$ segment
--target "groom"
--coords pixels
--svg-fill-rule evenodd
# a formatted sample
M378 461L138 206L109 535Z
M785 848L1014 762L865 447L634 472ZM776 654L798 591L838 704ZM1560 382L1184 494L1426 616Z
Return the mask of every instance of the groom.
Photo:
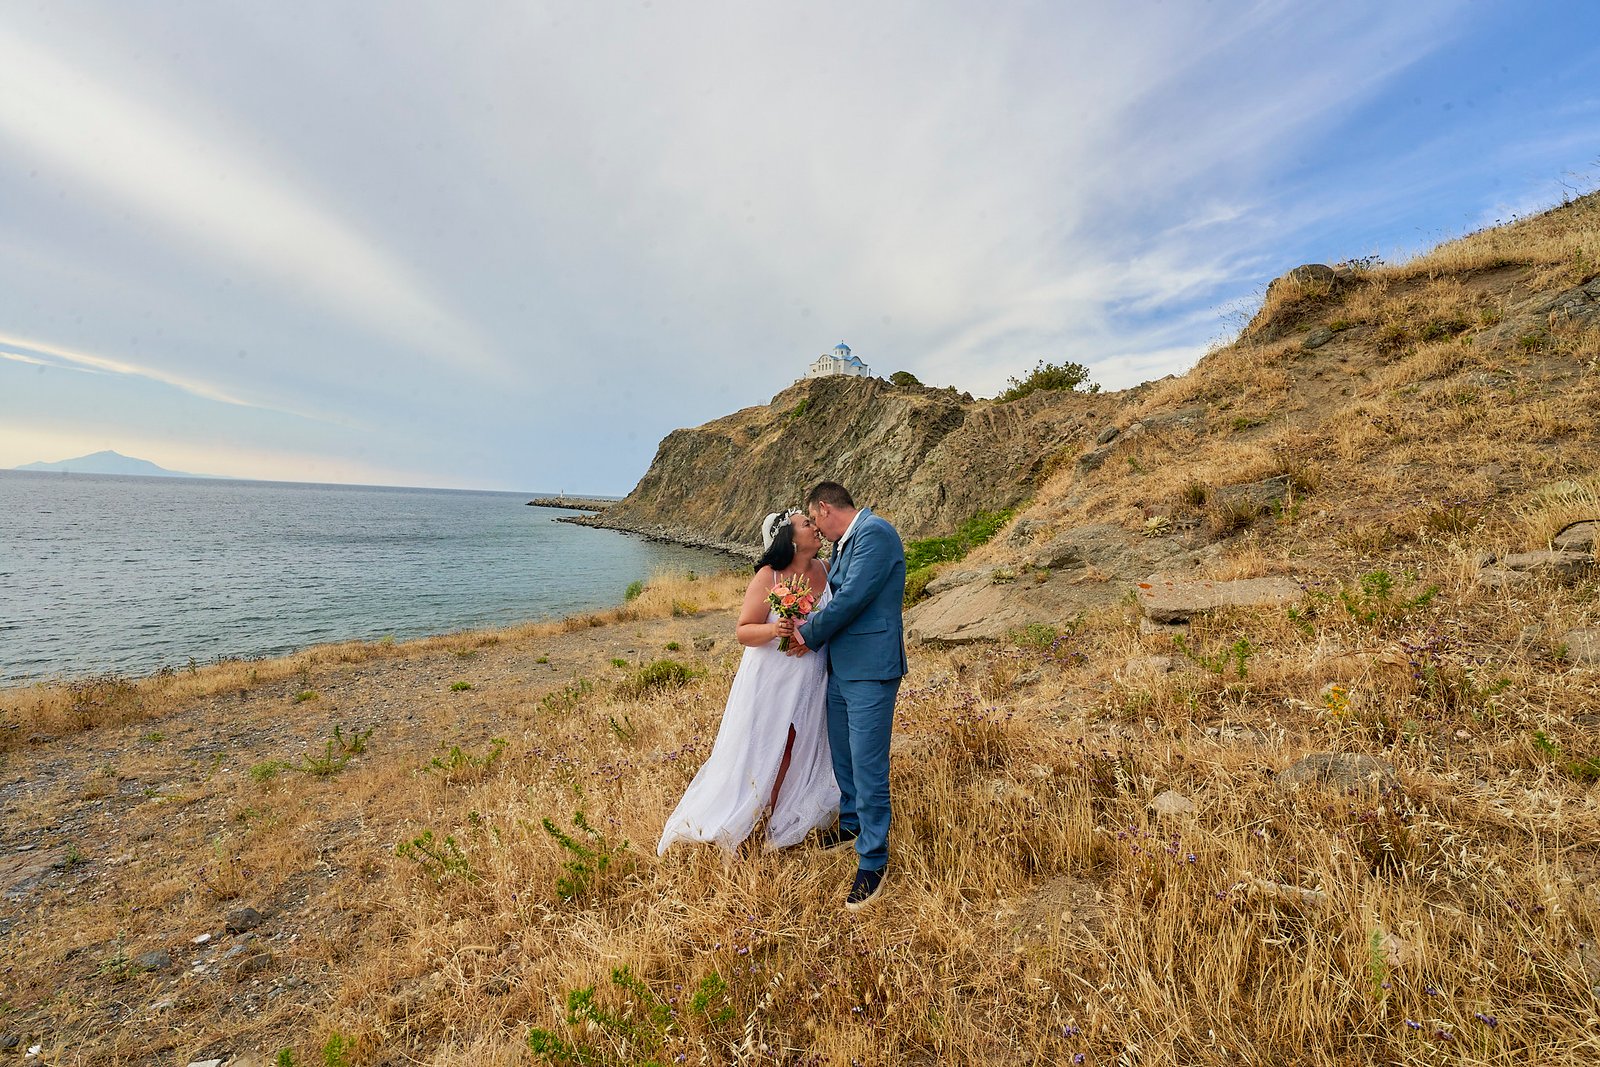
M829 576L831 602L796 628L790 655L826 646L828 658L827 721L834 771L841 793L839 826L823 835L822 846L832 849L855 841L859 868L844 905L854 913L880 893L887 865L890 818L889 765L892 716L901 679L907 672L902 619L905 578L904 548L894 527L867 508L858 509L845 487L826 480L813 487L806 498L806 511L816 528L834 544Z

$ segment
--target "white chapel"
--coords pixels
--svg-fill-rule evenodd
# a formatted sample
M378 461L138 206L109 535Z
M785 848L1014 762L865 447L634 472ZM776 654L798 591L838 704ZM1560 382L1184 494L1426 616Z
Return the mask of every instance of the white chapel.
M870 376L870 368L851 352L850 348L842 341L830 351L824 353L810 364L806 377L811 378L838 375L844 375L865 377Z

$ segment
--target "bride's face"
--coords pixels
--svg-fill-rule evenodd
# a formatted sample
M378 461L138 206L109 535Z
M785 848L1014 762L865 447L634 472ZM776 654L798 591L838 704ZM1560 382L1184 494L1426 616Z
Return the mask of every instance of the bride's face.
M814 553L821 547L821 538L817 529L808 517L803 514L796 514L791 521L793 527L795 548L799 551Z

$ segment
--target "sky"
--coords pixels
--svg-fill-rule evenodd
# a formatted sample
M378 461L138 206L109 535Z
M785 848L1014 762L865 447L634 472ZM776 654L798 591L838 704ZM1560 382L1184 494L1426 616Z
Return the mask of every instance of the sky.
M1041 361L1084 363L1107 390L1181 372L1240 328L1271 278L1298 264L1376 255L1392 260L1596 187L1600 169L1600 5L1583 0L1348 2L757 2L149 0L9 0L0 7L0 468L112 449L178 470L249 478L623 495L635 485L666 433L769 400L842 340L880 376L907 369L925 383L992 397Z

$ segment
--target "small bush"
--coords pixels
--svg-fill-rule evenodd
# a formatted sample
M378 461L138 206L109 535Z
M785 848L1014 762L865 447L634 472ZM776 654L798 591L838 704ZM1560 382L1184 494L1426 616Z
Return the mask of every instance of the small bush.
M632 695L640 696L659 690L681 688L694 679L698 673L694 668L673 659L655 660L636 671L625 687Z
M441 882L451 878L459 878L471 882L477 881L479 877L454 837L447 835L441 841L436 839L432 830L424 830L421 834L409 841L404 841L396 846L395 852L398 857L413 860L424 873Z
M922 384L913 374L907 371L899 370L890 375L889 380L892 384L903 386L921 386Z
M917 602L925 597L927 584L936 576L934 568L930 566L925 566L907 572L904 600L904 604L908 606Z
M635 580L626 587L625 594L625 600L630 602L638 598L643 592L644 588L644 584L642 580Z
M473 687L470 682L462 681L458 681L451 684L450 689L453 692L470 691Z
M1007 379L1010 387L997 397L998 402L1008 402L1020 399L1039 390L1099 392L1099 385L1090 381L1088 368L1080 364L1068 361L1057 364L1047 364L1042 359L1026 377Z
M593 828L582 811L576 811L572 819L575 829L588 838L587 844L562 830L548 817L542 819L543 828L569 856L555 884L556 895L563 901L573 901L594 896L609 882L611 876L622 873L631 866L631 856L627 855L629 844L626 840L613 845L606 836Z
M1440 588L1436 585L1429 586L1418 593L1406 595L1399 592L1397 580L1388 572L1380 569L1369 572L1359 577L1355 586L1340 589L1339 600L1351 617L1361 624L1377 628L1406 616L1430 603Z

